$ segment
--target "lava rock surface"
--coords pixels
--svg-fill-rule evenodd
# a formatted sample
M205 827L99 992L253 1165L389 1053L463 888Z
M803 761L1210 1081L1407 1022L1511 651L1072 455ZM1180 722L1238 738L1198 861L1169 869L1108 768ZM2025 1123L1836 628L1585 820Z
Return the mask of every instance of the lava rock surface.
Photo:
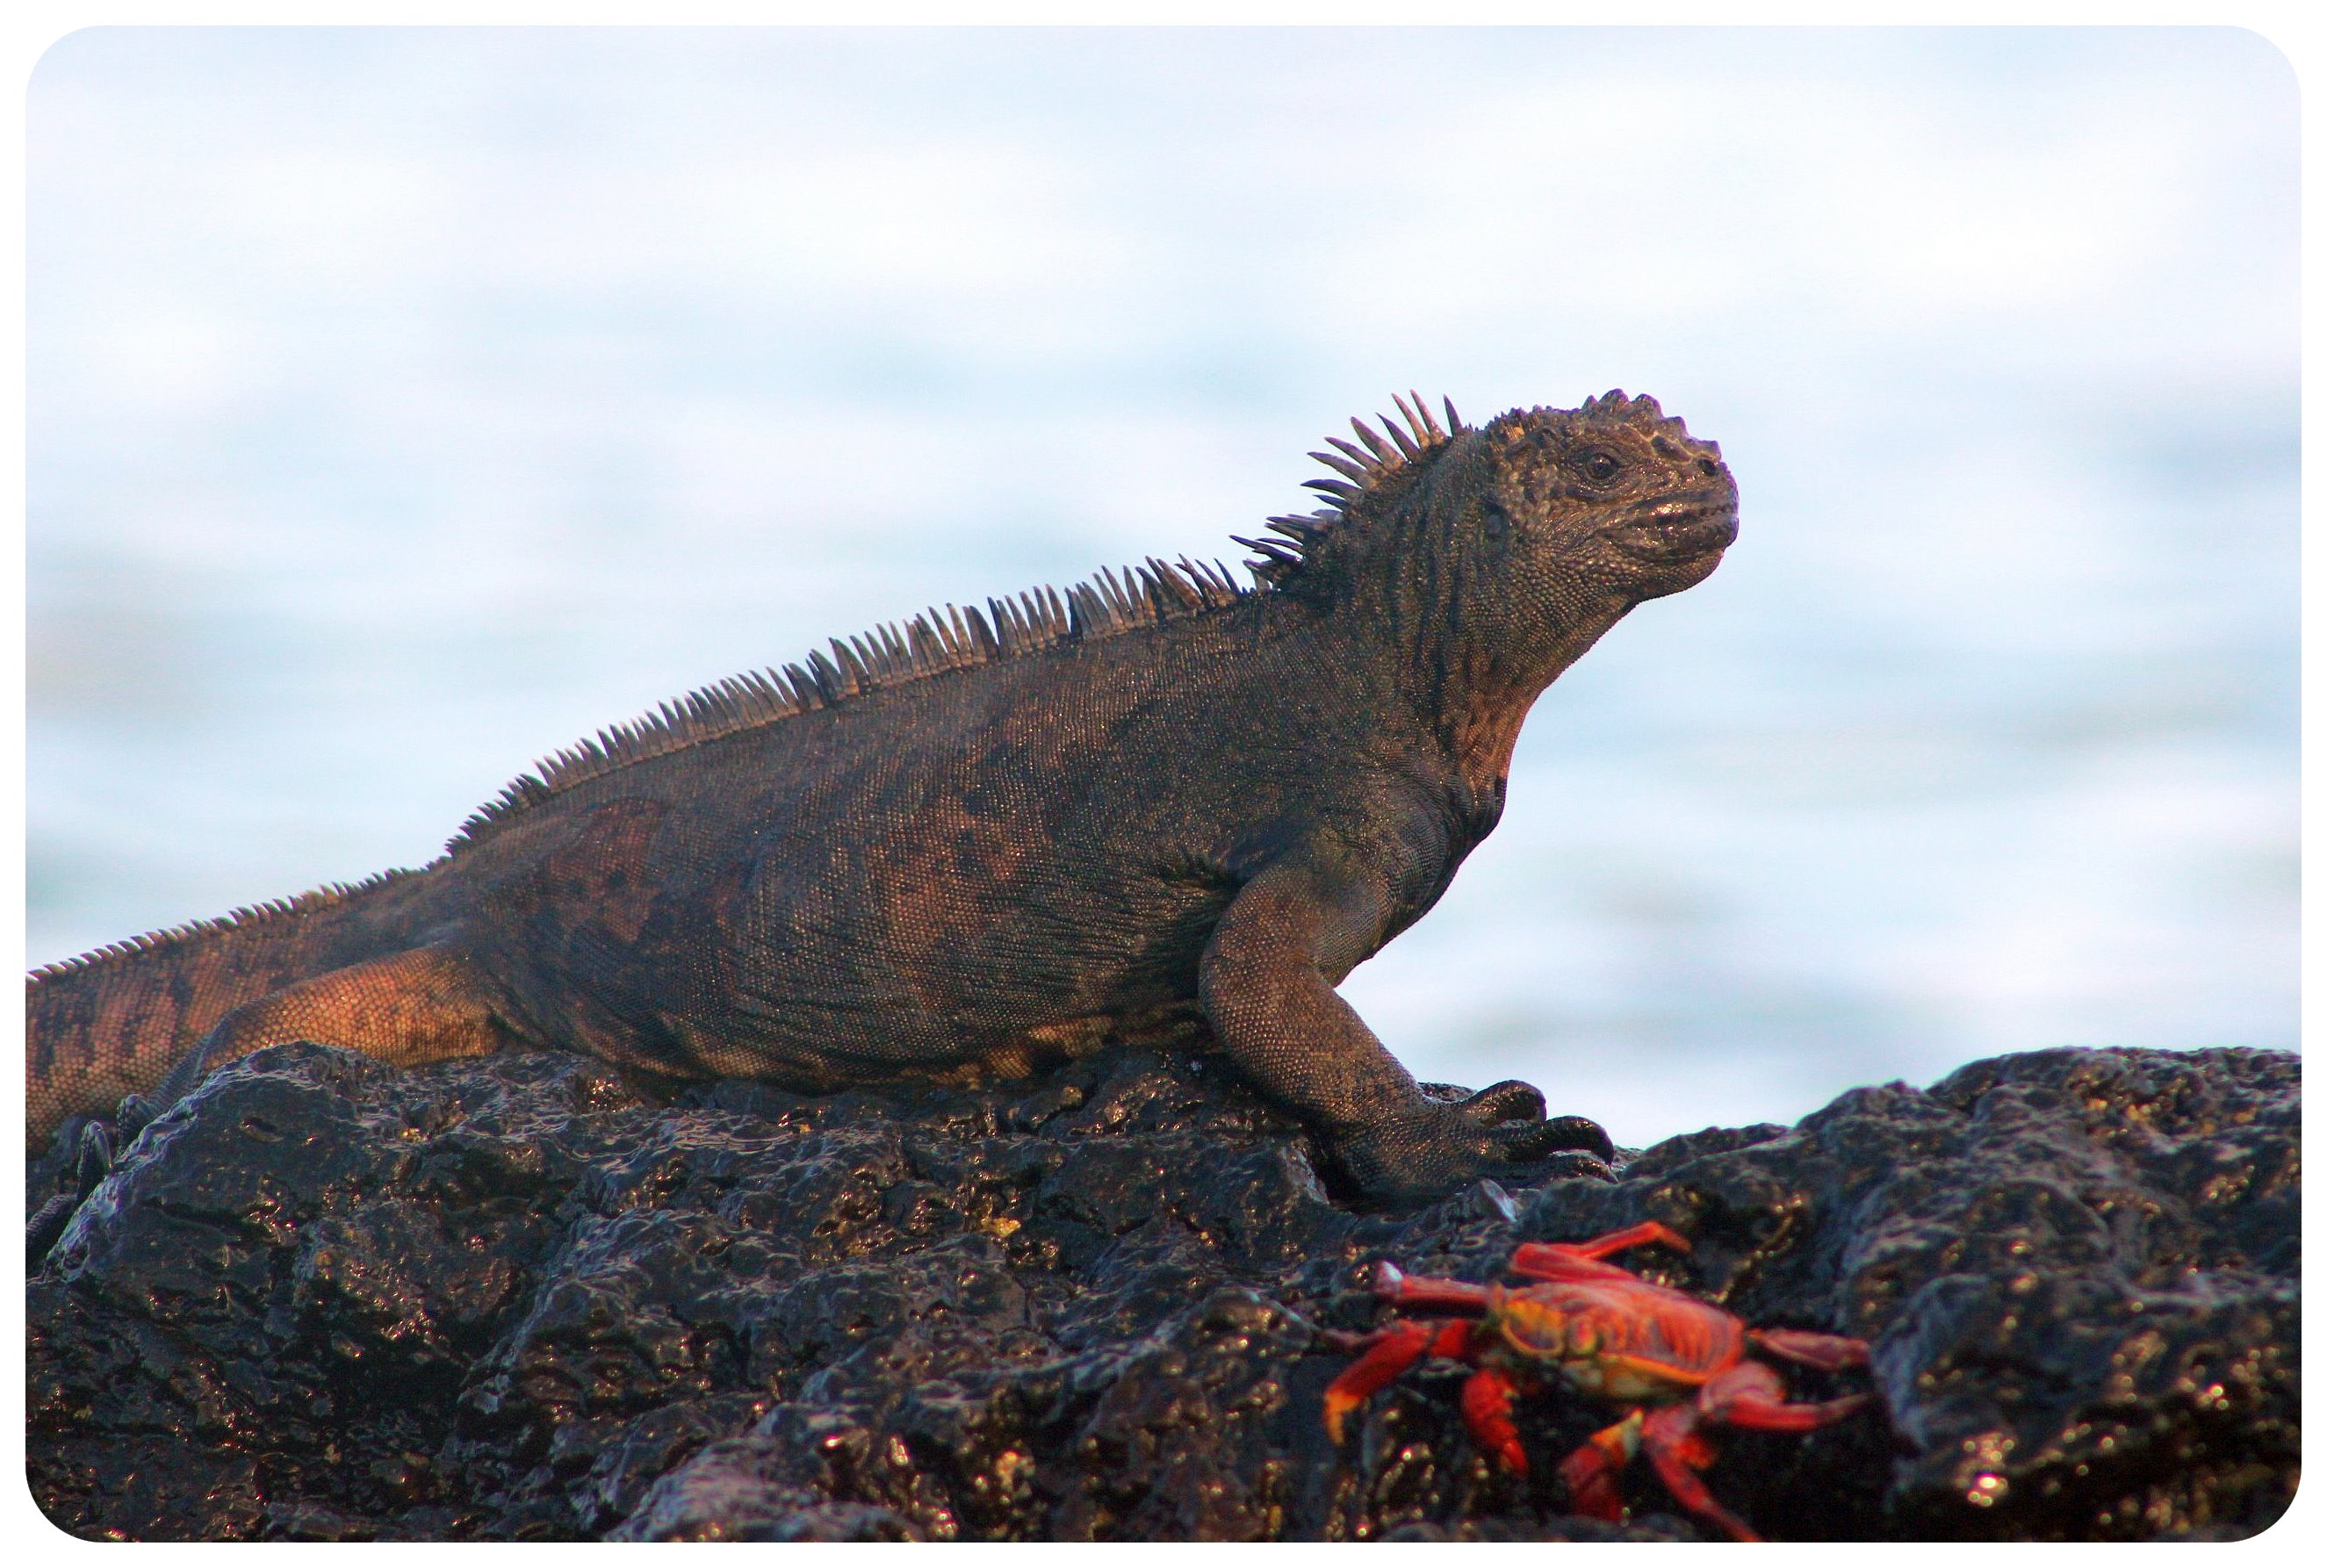
M42 1508L74 1535L136 1539L1691 1539L1704 1535L1635 1463L1622 1526L1566 1516L1556 1462L1615 1412L1572 1392L1530 1396L1518 1410L1531 1479L1495 1472L1473 1448L1454 1406L1461 1369L1426 1363L1370 1400L1338 1452L1322 1433L1321 1394L1346 1361L1319 1337L1384 1319L1360 1283L1378 1257L1416 1273L1489 1281L1520 1240L1574 1240L1655 1218L1695 1239L1690 1255L1644 1247L1621 1261L1748 1319L1870 1339L1872 1368L1833 1375L1783 1369L1798 1399L1874 1389L1875 1405L1807 1436L1722 1432L1709 1485L1771 1538L2235 1538L2267 1527L2292 1498L2299 1454L2299 1066L2285 1052L2054 1050L1977 1062L1932 1087L1855 1089L1799 1124L1696 1133L1634 1155L1618 1180L1477 1186L1409 1215L1355 1213L1321 1182L1309 1141L1199 1054L1121 1049L1008 1089L799 1096L737 1081L657 1097L585 1058L509 1054L403 1073L344 1051L296 1044L238 1062L142 1132L39 1258L28 1281L28 1472ZM28 1166L30 1208L74 1185L79 1125Z

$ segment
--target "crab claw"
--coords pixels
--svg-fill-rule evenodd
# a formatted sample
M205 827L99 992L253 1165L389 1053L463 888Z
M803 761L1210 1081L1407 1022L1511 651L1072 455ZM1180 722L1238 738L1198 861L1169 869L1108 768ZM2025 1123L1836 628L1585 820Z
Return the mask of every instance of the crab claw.
M1398 1296L1406 1278L1402 1271L1388 1259L1378 1261L1371 1274L1369 1283L1372 1293L1380 1299L1394 1300Z

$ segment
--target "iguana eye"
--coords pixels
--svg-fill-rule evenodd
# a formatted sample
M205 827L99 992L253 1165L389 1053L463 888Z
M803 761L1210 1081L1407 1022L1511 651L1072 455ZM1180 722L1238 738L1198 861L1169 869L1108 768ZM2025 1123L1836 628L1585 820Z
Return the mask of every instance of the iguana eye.
M1622 463L1613 454L1603 450L1586 453L1578 462L1577 466L1584 474L1596 482L1604 483L1613 479L1621 471Z
M1491 540L1501 538L1509 529L1509 521L1508 514L1500 505L1491 500L1485 503L1483 510L1483 527L1487 537Z

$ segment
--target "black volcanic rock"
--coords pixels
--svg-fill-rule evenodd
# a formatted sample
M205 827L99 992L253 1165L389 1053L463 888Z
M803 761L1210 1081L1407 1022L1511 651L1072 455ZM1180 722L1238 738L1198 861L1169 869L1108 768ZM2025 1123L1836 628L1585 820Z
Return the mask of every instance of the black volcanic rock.
M1306 1138L1194 1055L1118 1050L1013 1091L799 1096L734 1082L660 1097L584 1058L512 1054L404 1073L324 1047L285 1046L248 1058L143 1132L34 1265L28 1288L28 1465L35 1498L76 1535L142 1539L1691 1539L1702 1534L1636 1463L1621 1526L1565 1516L1556 1461L1615 1413L1565 1391L1522 1402L1531 1479L1491 1471L1454 1412L1458 1369L1427 1363L1372 1399L1339 1454L1322 1431L1321 1392L1343 1364L1317 1330L1369 1327L1382 1311L1357 1284L1378 1256L1417 1273L1489 1280L1520 1239L1576 1239L1654 1218L1695 1238L1695 1252L1628 1254L1642 1274L1716 1299L1752 1321L1854 1333L1874 1342L1871 1371L1785 1374L1798 1398L1874 1388L1880 1405L1808 1436L1722 1432L1713 1490L1772 1538L2229 1538L2266 1528L2291 1498L2299 1454L2299 1065L2291 1054L2053 1050L1973 1064L1930 1088L1857 1089L1800 1123L1676 1137L1631 1159L1621 1179L1473 1189L1408 1216L1352 1213L1318 1181ZM78 1124L29 1170L29 1206L77 1188Z

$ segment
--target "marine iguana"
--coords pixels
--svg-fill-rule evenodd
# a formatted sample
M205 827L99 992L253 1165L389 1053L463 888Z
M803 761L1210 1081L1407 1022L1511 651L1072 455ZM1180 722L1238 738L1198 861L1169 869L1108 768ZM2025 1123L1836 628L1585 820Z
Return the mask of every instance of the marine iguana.
M1513 744L1534 698L1635 604L1701 582L1735 536L1736 490L1718 452L1647 398L1612 391L1572 410L1513 410L1477 428L1398 397L1402 418L1330 442L1321 510L1271 519L1245 586L1187 557L884 627L780 669L736 677L551 757L469 819L437 861L122 942L33 973L28 991L28 1133L37 1147L70 1114L106 1111L130 1092L182 1096L216 1065L271 1044L314 1040L407 1066L516 1046L565 1046L663 1078L762 1078L815 1091L904 1076L957 1082L1012 1076L1201 1013L1232 1064L1265 1096L1301 1118L1360 1192L1412 1201L1515 1162L1610 1145L1585 1117L1547 1118L1540 1091L1510 1080L1455 1101L1425 1093L1333 989L1352 968L1426 911L1500 816Z

